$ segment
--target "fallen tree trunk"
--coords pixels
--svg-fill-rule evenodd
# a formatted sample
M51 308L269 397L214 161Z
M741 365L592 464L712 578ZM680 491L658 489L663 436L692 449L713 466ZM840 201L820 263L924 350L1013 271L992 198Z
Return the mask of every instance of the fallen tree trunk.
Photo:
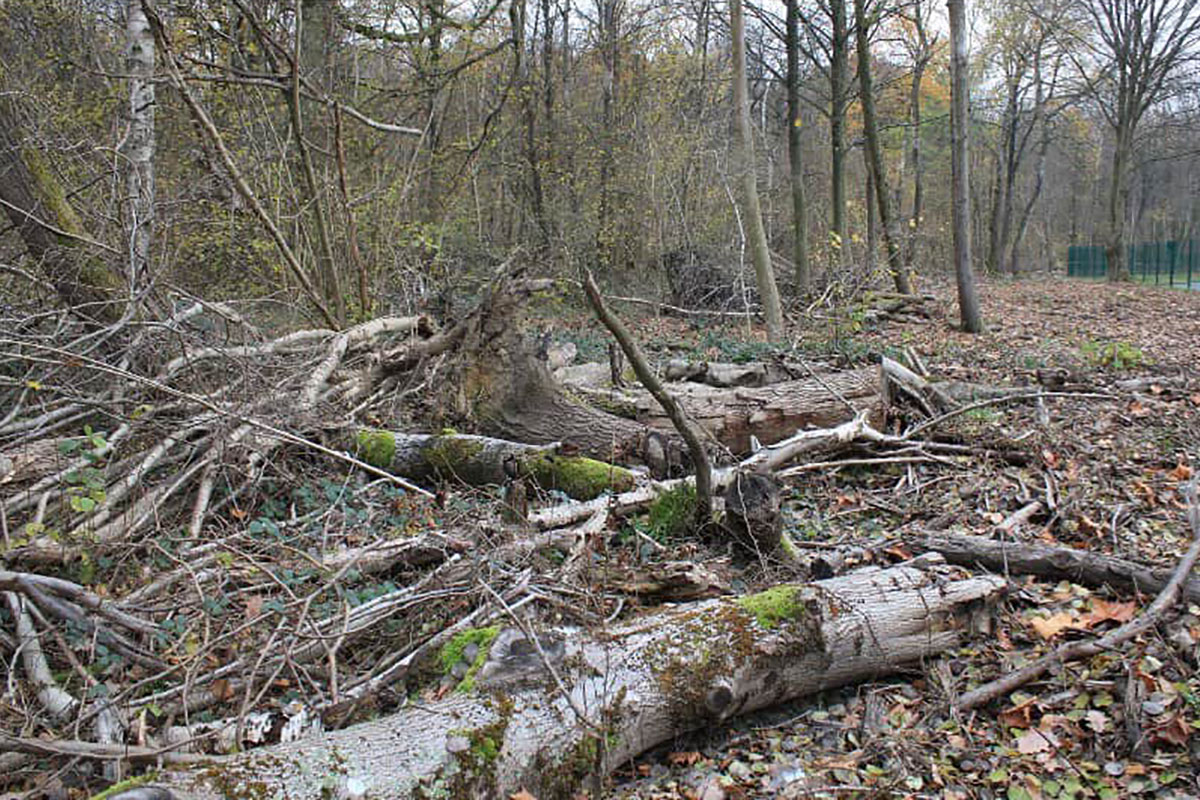
M516 477L531 479L544 489L556 489L576 499L590 500L608 491L623 492L634 488L634 475L629 470L586 457L561 455L558 444L532 445L488 437L453 433L433 434L410 434L383 430L361 429L355 435L354 448L363 460L375 467L425 484L442 480L456 480L470 485L503 484Z
M970 634L989 628L991 603L1004 591L1002 578L968 576L932 558L884 570L872 569L814 584L779 586L757 595L704 601L638 619L593 638L578 630L505 629L480 653L472 668L473 689L409 705L393 715L322 736L223 759L200 771L174 774L175 789L198 800L253 792L256 797L318 798L352 792L379 800L417 796L500 797L525 789L543 800L570 797L622 762L681 733L831 687L876 678L962 644Z
M788 381L763 387L723 389L695 383L683 383L672 387L672 393L690 416L725 446L737 454L751 451L751 435L764 444L773 444L809 427L832 427L853 418L858 411L865 410L872 425L881 425L885 407L878 370L873 368L831 374L802 380ZM638 420L657 429L668 430L670 422L649 395L638 400Z
M1116 557L1090 551L1048 546L1029 542L1005 542L978 536L935 534L913 545L913 549L941 554L948 562L972 568L983 568L994 572L1031 575L1058 580L1066 579L1091 587L1111 586L1115 588L1149 594L1161 591L1171 578L1172 569L1153 568ZM1189 602L1200 602L1200 577L1190 577L1183 583L1182 598Z
M669 390L690 416L723 445L737 453L749 452L751 435L762 444L773 444L809 427L825 428L834 426L853 418L858 411L866 411L868 422L880 426L888 401L883 378L874 368L837 373L815 374L809 378L756 385L723 386L689 380L671 384ZM639 389L609 390L592 386L594 374L601 365L581 365L555 372L568 388L584 399L610 413L643 423L656 430L669 431L672 427L669 419L649 393ZM736 384L739 376L758 374L752 369L748 372L729 371L721 377Z

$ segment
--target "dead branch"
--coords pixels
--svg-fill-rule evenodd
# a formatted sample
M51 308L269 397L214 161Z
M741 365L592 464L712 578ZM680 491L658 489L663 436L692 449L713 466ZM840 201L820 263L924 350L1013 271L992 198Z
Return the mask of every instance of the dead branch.
M961 695L954 704L957 710L968 710L979 707L1032 681L1056 667L1066 663L1113 651L1157 624L1181 596L1185 584L1200 555L1200 502L1196 495L1196 486L1194 482L1190 490L1189 517L1192 533L1191 545L1174 570L1170 579L1147 609L1138 617L1103 636L1087 641L1063 644L1050 653L996 680Z

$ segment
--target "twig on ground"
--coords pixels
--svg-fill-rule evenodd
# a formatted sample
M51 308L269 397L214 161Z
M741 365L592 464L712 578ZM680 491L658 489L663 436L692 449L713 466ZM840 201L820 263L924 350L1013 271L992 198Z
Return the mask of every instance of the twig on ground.
M1115 649L1155 625L1179 599L1184 584L1200 556L1200 502L1197 498L1196 482L1194 480L1189 490L1189 518L1193 537L1191 545L1176 567L1170 580L1143 614L1103 636L1088 641L1065 644L1033 662L998 679L961 695L953 705L959 711L974 709L1014 690L1045 674L1055 666Z

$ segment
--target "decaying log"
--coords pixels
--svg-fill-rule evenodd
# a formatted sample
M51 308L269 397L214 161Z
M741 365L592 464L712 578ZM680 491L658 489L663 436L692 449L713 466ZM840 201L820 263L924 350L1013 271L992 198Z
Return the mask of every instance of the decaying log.
M1153 568L1123 559L1091 551L1049 546L1031 542L1017 543L967 535L933 534L911 546L918 551L939 553L949 562L971 568L983 568L997 573L1031 575L1058 580L1068 580L1092 587L1110 586L1122 590L1156 594L1166 586L1172 573L1171 569ZM1182 586L1183 597L1187 602L1200 603L1200 577L1189 577Z
M993 576L971 577L931 559L883 570L871 569L814 584L780 586L757 595L704 601L638 619L594 637L578 630L531 630L527 625L503 630L480 654L473 689L410 704L391 716L306 740L226 758L202 770L170 774L171 785L182 797L206 800L252 790L256 797L320 798L352 786L375 800L416 796L504 797L523 788L543 800L568 797L629 758L684 732L827 688L881 676L964 643L969 636L991 626L991 604L1001 595L1005 581Z
M753 388L720 389L697 383L682 383L672 387L672 393L690 416L709 432L723 445L736 453L750 452L750 437L754 436L763 444L773 444L809 427L832 427L854 417L858 411L866 410L871 424L881 425L885 408L878 373L873 369L861 369ZM655 428L667 430L669 422L656 404L647 397L638 401L639 420Z
M355 434L353 446L363 460L375 467L427 484L443 480L459 481L470 485L503 484L513 478L531 479L544 489L557 489L576 499L589 500L607 491L627 491L634 487L634 476L629 470L582 456L562 455L558 444L531 445L488 437L447 432L433 435L362 429Z

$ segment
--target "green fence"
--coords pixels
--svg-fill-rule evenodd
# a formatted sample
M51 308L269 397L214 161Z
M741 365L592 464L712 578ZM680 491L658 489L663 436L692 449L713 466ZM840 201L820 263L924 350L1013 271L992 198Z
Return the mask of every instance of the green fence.
M1200 290L1200 243L1195 240L1167 241L1129 245L1126 252L1126 260L1132 277L1137 281L1150 284L1181 287ZM1107 274L1107 261L1104 247L1092 245L1070 246L1068 253L1068 275L1073 277L1100 278Z

